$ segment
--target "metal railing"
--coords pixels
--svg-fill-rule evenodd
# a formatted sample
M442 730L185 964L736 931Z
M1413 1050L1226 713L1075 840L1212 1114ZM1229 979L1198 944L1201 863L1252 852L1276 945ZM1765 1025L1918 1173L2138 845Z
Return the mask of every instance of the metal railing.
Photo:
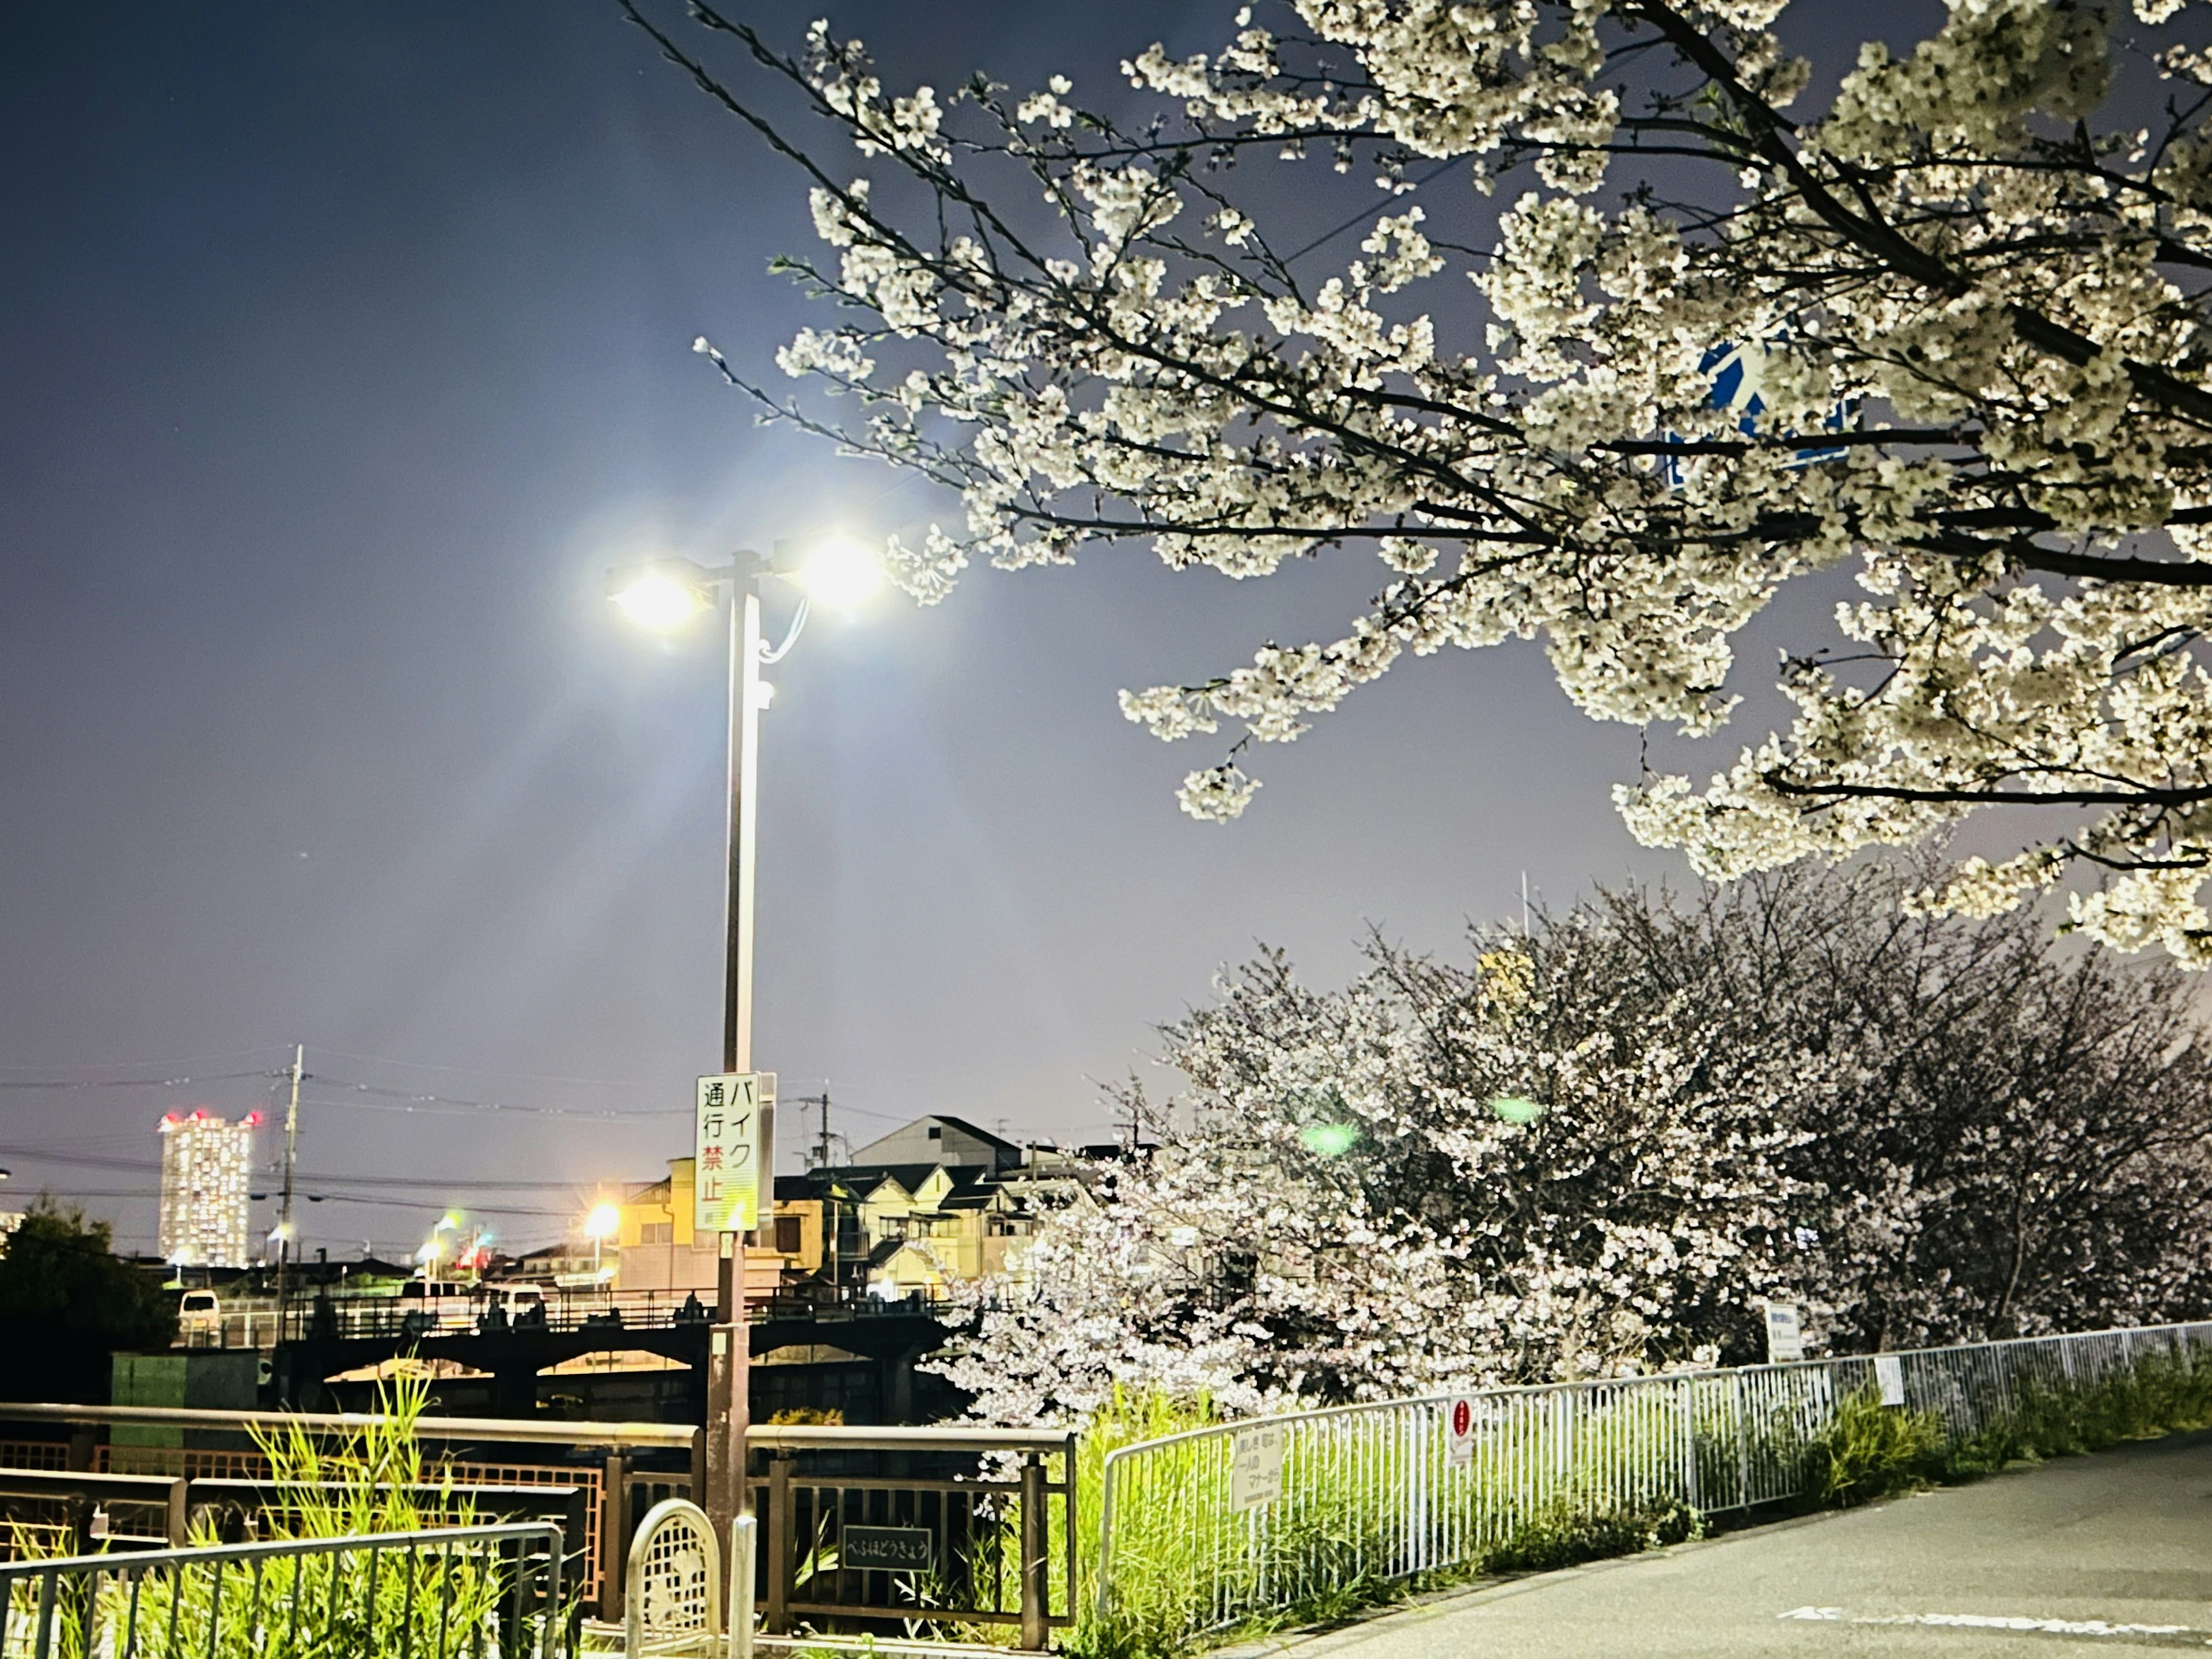
M618 1603L630 1522L641 1508L631 1488L642 1481L691 1491L703 1455L699 1431L687 1425L651 1423L466 1418L424 1414L414 1425L418 1439L475 1448L474 1456L425 1459L437 1478L464 1485L581 1486L588 1496L582 1594L602 1605ZM197 1408L0 1402L0 1420L53 1425L72 1431L70 1441L0 1441L0 1466L97 1473L124 1472L252 1480L268 1478L269 1460L257 1450L238 1448L110 1446L95 1439L100 1429L172 1430L191 1435L283 1435L295 1431L327 1438L360 1433L382 1419L369 1414L228 1411ZM568 1455L588 1449L604 1454L601 1462L544 1464L485 1460L483 1449L502 1443L546 1446ZM689 1470L641 1474L631 1463L635 1454L685 1452Z
M1012 1626L1021 1650L1043 1650L1053 1629L1073 1624L1077 1591L1078 1480L1075 1437L1062 1431L961 1426L875 1429L811 1425L762 1425L749 1431L749 1447L766 1465L748 1476L754 1512L759 1517L763 1573L757 1589L763 1634L781 1638L801 1624L821 1629L890 1620ZM799 1457L811 1453L829 1468L801 1468ZM1060 1462L1057 1479L1046 1460Z
M537 1303L514 1308L496 1296L497 1285L450 1297L404 1298L395 1294L325 1296L305 1291L288 1297L281 1310L271 1297L233 1303L212 1311L183 1315L174 1346L184 1348L272 1349L282 1340L416 1340L440 1336L706 1328L713 1311L694 1291L547 1288ZM793 1295L748 1298L748 1319L756 1324L787 1319L830 1323L886 1317L937 1316L951 1304L916 1293L903 1297L825 1300Z
M6 1522L9 1536L0 1540L0 1559L22 1553L26 1533L65 1542L60 1553L84 1553L102 1547L103 1540L182 1547L187 1540L190 1514L189 1483L181 1478L70 1473L48 1470L0 1469L0 1520Z
M563 1587L561 1528L554 1524L523 1523L185 1549L66 1557L0 1565L0 1659L562 1659L575 1651L575 1607Z
M1477 1565L1549 1525L1607 1518L1633 1523L1680 1507L1715 1514L1798 1496L1808 1445L1832 1421L1839 1402L1865 1389L1886 1403L1933 1413L1953 1439L1971 1437L2019 1409L2029 1392L2090 1383L2154 1355L2187 1364L2212 1346L2212 1322L2076 1334L1722 1370L1525 1387L1316 1411L1224 1425L1115 1449L1103 1461L1096 1612L1103 1627L1139 1607L1149 1629L1180 1638L1298 1607L1357 1584Z

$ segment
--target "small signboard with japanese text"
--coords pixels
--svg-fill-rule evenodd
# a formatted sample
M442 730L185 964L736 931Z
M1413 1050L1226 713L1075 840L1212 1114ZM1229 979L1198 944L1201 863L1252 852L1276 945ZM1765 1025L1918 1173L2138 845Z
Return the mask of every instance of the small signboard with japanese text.
M1279 1424L1265 1423L1237 1431L1233 1436L1230 1504L1234 1510L1243 1510L1279 1499L1282 1493L1284 1456L1283 1429Z
M775 1073L749 1073L703 1076L698 1079L695 1144L695 1231L708 1234L749 1232L768 1222L773 1202L772 1170Z
M1906 1403L1902 1360L1895 1355L1878 1355L1874 1358L1873 1367L1881 1404L1886 1407L1904 1407Z
M928 1528L875 1526L849 1526L843 1528L841 1565L842 1568L918 1571L928 1570L933 1564L933 1534Z
M1476 1405L1471 1396L1455 1396L1449 1403L1447 1419L1447 1466L1465 1468L1472 1464L1475 1441Z
M1795 1304L1768 1303L1765 1310L1769 1364L1797 1363L1804 1358L1804 1340L1799 1309Z

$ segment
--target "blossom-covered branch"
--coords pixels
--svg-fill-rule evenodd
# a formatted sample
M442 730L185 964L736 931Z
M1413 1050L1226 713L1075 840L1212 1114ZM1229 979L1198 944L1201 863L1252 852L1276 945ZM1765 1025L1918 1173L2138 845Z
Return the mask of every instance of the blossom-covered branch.
M2089 868L2105 885L2072 896L2076 926L2123 950L2159 943L2191 967L2212 964L2202 886L2212 866L2212 688L2203 663L2212 546L2211 53L2192 46L2179 0L2136 0L2132 19L2047 0L1953 0L1942 28L1905 58L1870 43L1817 116L1791 113L1813 71L1784 49L1779 0L1298 0L1242 14L1224 51L1177 61L1154 46L1120 67L1151 113L1134 126L1079 102L1067 76L1019 95L981 76L952 95L890 90L862 48L817 25L796 56L702 3L692 15L897 185L878 192L778 127L734 81L639 10L662 49L809 173L823 257L788 267L842 314L788 344L781 367L853 402L843 412L755 383L715 356L764 410L957 491L963 517L890 554L909 592L934 601L978 558L1008 567L1066 562L1087 544L1146 540L1168 564L1251 579L1336 550L1371 550L1383 568L1373 604L1334 639L1267 647L1218 676L1123 694L1125 713L1170 740L1241 727L1230 757L1185 781L1188 811L1233 817L1258 787L1238 763L1253 744L1287 741L1410 653L1540 638L1566 693L1594 717L1712 733L1729 715L1735 635L1788 584L1850 561L1866 594L1785 670L1796 718L1707 783L1652 775L1616 792L1633 831L1719 876L1926 837L1975 810L2020 802L2097 810L2001 864L1969 860L1931 883L1919 902L1986 915ZM1349 261L1317 279L1268 232L1249 169L1261 160L1370 175L1389 193Z

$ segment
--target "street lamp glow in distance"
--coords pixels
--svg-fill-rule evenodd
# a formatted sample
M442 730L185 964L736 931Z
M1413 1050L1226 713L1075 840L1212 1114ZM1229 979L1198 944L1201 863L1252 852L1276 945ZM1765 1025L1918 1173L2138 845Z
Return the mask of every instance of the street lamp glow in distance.
M779 543L772 557L740 550L725 565L712 568L678 556L638 562L608 571L606 594L632 622L657 632L672 633L714 607L723 592L729 598L728 797L726 877L725 1026L721 1070L726 1073L750 1073L758 780L758 717L772 695L759 670L781 660L795 645L814 603L840 611L856 608L882 586L878 558L848 536L830 533L811 538L797 550ZM715 1316L710 1334L705 1508L729 1560L734 1517L744 1508L744 1445L749 1346L744 1309L744 1243L739 1235L720 1235ZM802 596L781 641L770 649L763 638L761 588L766 578L795 585ZM763 1198L772 1193L773 1170L758 1172Z
M619 1231L620 1211L612 1203L598 1204L589 1213L583 1230L593 1243L593 1278L596 1285L601 1276L602 1249L605 1240Z

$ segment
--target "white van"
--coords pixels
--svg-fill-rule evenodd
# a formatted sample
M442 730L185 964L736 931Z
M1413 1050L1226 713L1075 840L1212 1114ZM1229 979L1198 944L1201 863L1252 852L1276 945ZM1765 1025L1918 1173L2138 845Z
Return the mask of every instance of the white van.
M222 1317L217 1297L211 1289L186 1290L180 1298L178 1340L185 1346L220 1346L222 1332Z
M535 1285L514 1285L496 1287L491 1291L510 1322L538 1320L550 1310L547 1299L541 1286Z
M494 1319L503 1318L509 1326L542 1327L550 1307L543 1285L532 1283L486 1284L477 1288L477 1306L483 1316Z
M474 1327L476 1314L467 1285L448 1281L434 1281L416 1278L402 1283L398 1297L404 1327L424 1330L465 1330Z

